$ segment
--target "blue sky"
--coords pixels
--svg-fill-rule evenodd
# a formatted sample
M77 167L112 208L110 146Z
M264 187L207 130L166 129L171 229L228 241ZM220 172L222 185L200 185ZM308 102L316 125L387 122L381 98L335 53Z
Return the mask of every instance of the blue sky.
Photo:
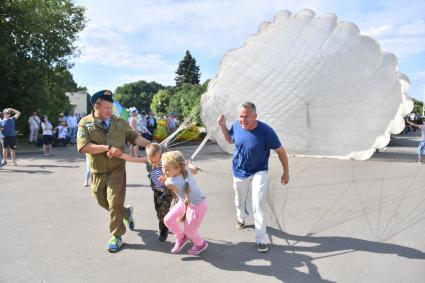
M89 94L105 88L113 90L118 86L139 80L154 81L166 85L174 85L175 71L186 50L190 50L201 69L201 81L214 77L218 72L221 58L228 50L242 46L248 37L257 32L259 24L264 21L271 21L279 10L289 10L294 14L305 8L315 11L317 16L333 12L340 20L352 22L359 26L361 33L377 39L383 50L394 53L399 58L399 71L407 75L411 82L409 95L423 101L425 88L425 0L376 1L366 0L306 0L288 1L260 0L206 0L202 1L140 0L78 0L77 3L86 7L89 20L77 43L81 51L80 55L72 60L76 64L71 70L77 83L88 88Z

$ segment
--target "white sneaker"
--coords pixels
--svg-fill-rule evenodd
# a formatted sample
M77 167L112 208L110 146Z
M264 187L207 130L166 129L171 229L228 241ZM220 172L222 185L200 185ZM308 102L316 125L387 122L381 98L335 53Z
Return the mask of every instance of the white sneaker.
M257 247L258 252L263 253L267 253L269 249L268 246L268 244L266 243L259 243L258 242Z

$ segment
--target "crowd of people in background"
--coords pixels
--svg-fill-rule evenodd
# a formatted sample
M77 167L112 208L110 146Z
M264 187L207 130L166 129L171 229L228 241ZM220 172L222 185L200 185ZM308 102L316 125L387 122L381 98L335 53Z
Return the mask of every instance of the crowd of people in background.
M57 121L50 121L47 115L40 115L35 110L28 119L28 143L43 147L43 153L45 157L52 156L52 147L57 146L65 146L76 143L78 124L82 116L82 114L71 111L66 115L63 113L59 113ZM0 114L0 150L2 154L0 154L0 167L6 165L9 154L13 165L17 165L15 149L16 151L17 145L16 120L20 117L21 113L17 110L12 108L5 108ZM131 127L143 137L150 141L154 140L155 133L157 129L157 117L151 110L148 114L144 111L139 112L135 107L129 108L130 116L128 121ZM166 130L168 135L172 134L178 128L179 124L176 113L172 112L166 116L158 118L163 118L166 122ZM130 156L138 156L139 152L142 147L130 145Z
M52 147L59 145L76 144L76 136L78 123L82 116L71 111L65 117L64 113L59 113L57 123L53 123L49 120L47 115L43 115L39 119L37 112L33 112L32 116L30 116L28 120L29 130L29 143L31 143L43 146L44 157L52 156Z
M78 123L82 116L78 114L71 110L67 116L60 112L58 119L56 127L53 127L52 121L48 121L47 115L42 115L40 119L37 112L33 112L32 116L30 116L28 120L29 130L29 143L41 145L65 145L69 143L74 145L76 142L76 135L77 131ZM42 137L38 134L42 134Z
M38 114L35 110L28 119L28 135L29 143L43 146L43 152L45 157L52 156L52 145L60 145L75 144L78 124L78 123L82 116L72 111L66 116L61 112L55 127L46 115L38 116ZM1 112L0 123L0 147L1 151L0 160L0 167L7 165L9 153L12 164L16 166L17 165L16 156L17 141L16 120L21 116L21 112L12 108L6 108Z
M128 119L128 122L131 128L132 128L143 137L150 141L154 141L155 133L157 129L157 118L151 110L148 115L145 111L139 112L135 106L129 109L130 115ZM167 120L166 126L168 135L172 133L178 128L178 123L177 116L173 113L166 116L166 122ZM130 144L129 146L130 150L130 156L134 156L137 157L141 148Z

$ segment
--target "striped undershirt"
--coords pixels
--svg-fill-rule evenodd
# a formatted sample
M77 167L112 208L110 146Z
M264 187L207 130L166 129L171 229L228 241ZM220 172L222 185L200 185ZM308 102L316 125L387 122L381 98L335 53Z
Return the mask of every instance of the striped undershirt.
M156 167L152 166L152 170L150 173L151 179L154 185L155 189L160 190L158 191L166 192L166 188L164 184L159 181L159 177L164 175L164 173L162 171L162 163L160 163L158 167Z

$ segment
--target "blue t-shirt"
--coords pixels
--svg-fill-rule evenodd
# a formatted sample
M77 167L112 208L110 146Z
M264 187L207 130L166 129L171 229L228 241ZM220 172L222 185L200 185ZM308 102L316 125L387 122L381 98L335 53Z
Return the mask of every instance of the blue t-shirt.
M238 178L246 178L258 172L268 170L268 161L271 149L277 149L282 146L278 137L274 130L269 126L261 121L257 121L257 127L250 131L242 128L239 121L234 121L229 131L231 137L235 145L235 149L232 163L233 175Z
M2 132L4 137L16 136L15 123L16 119L15 117L11 117L7 119L3 119L1 122L1 127L3 127L3 128Z

